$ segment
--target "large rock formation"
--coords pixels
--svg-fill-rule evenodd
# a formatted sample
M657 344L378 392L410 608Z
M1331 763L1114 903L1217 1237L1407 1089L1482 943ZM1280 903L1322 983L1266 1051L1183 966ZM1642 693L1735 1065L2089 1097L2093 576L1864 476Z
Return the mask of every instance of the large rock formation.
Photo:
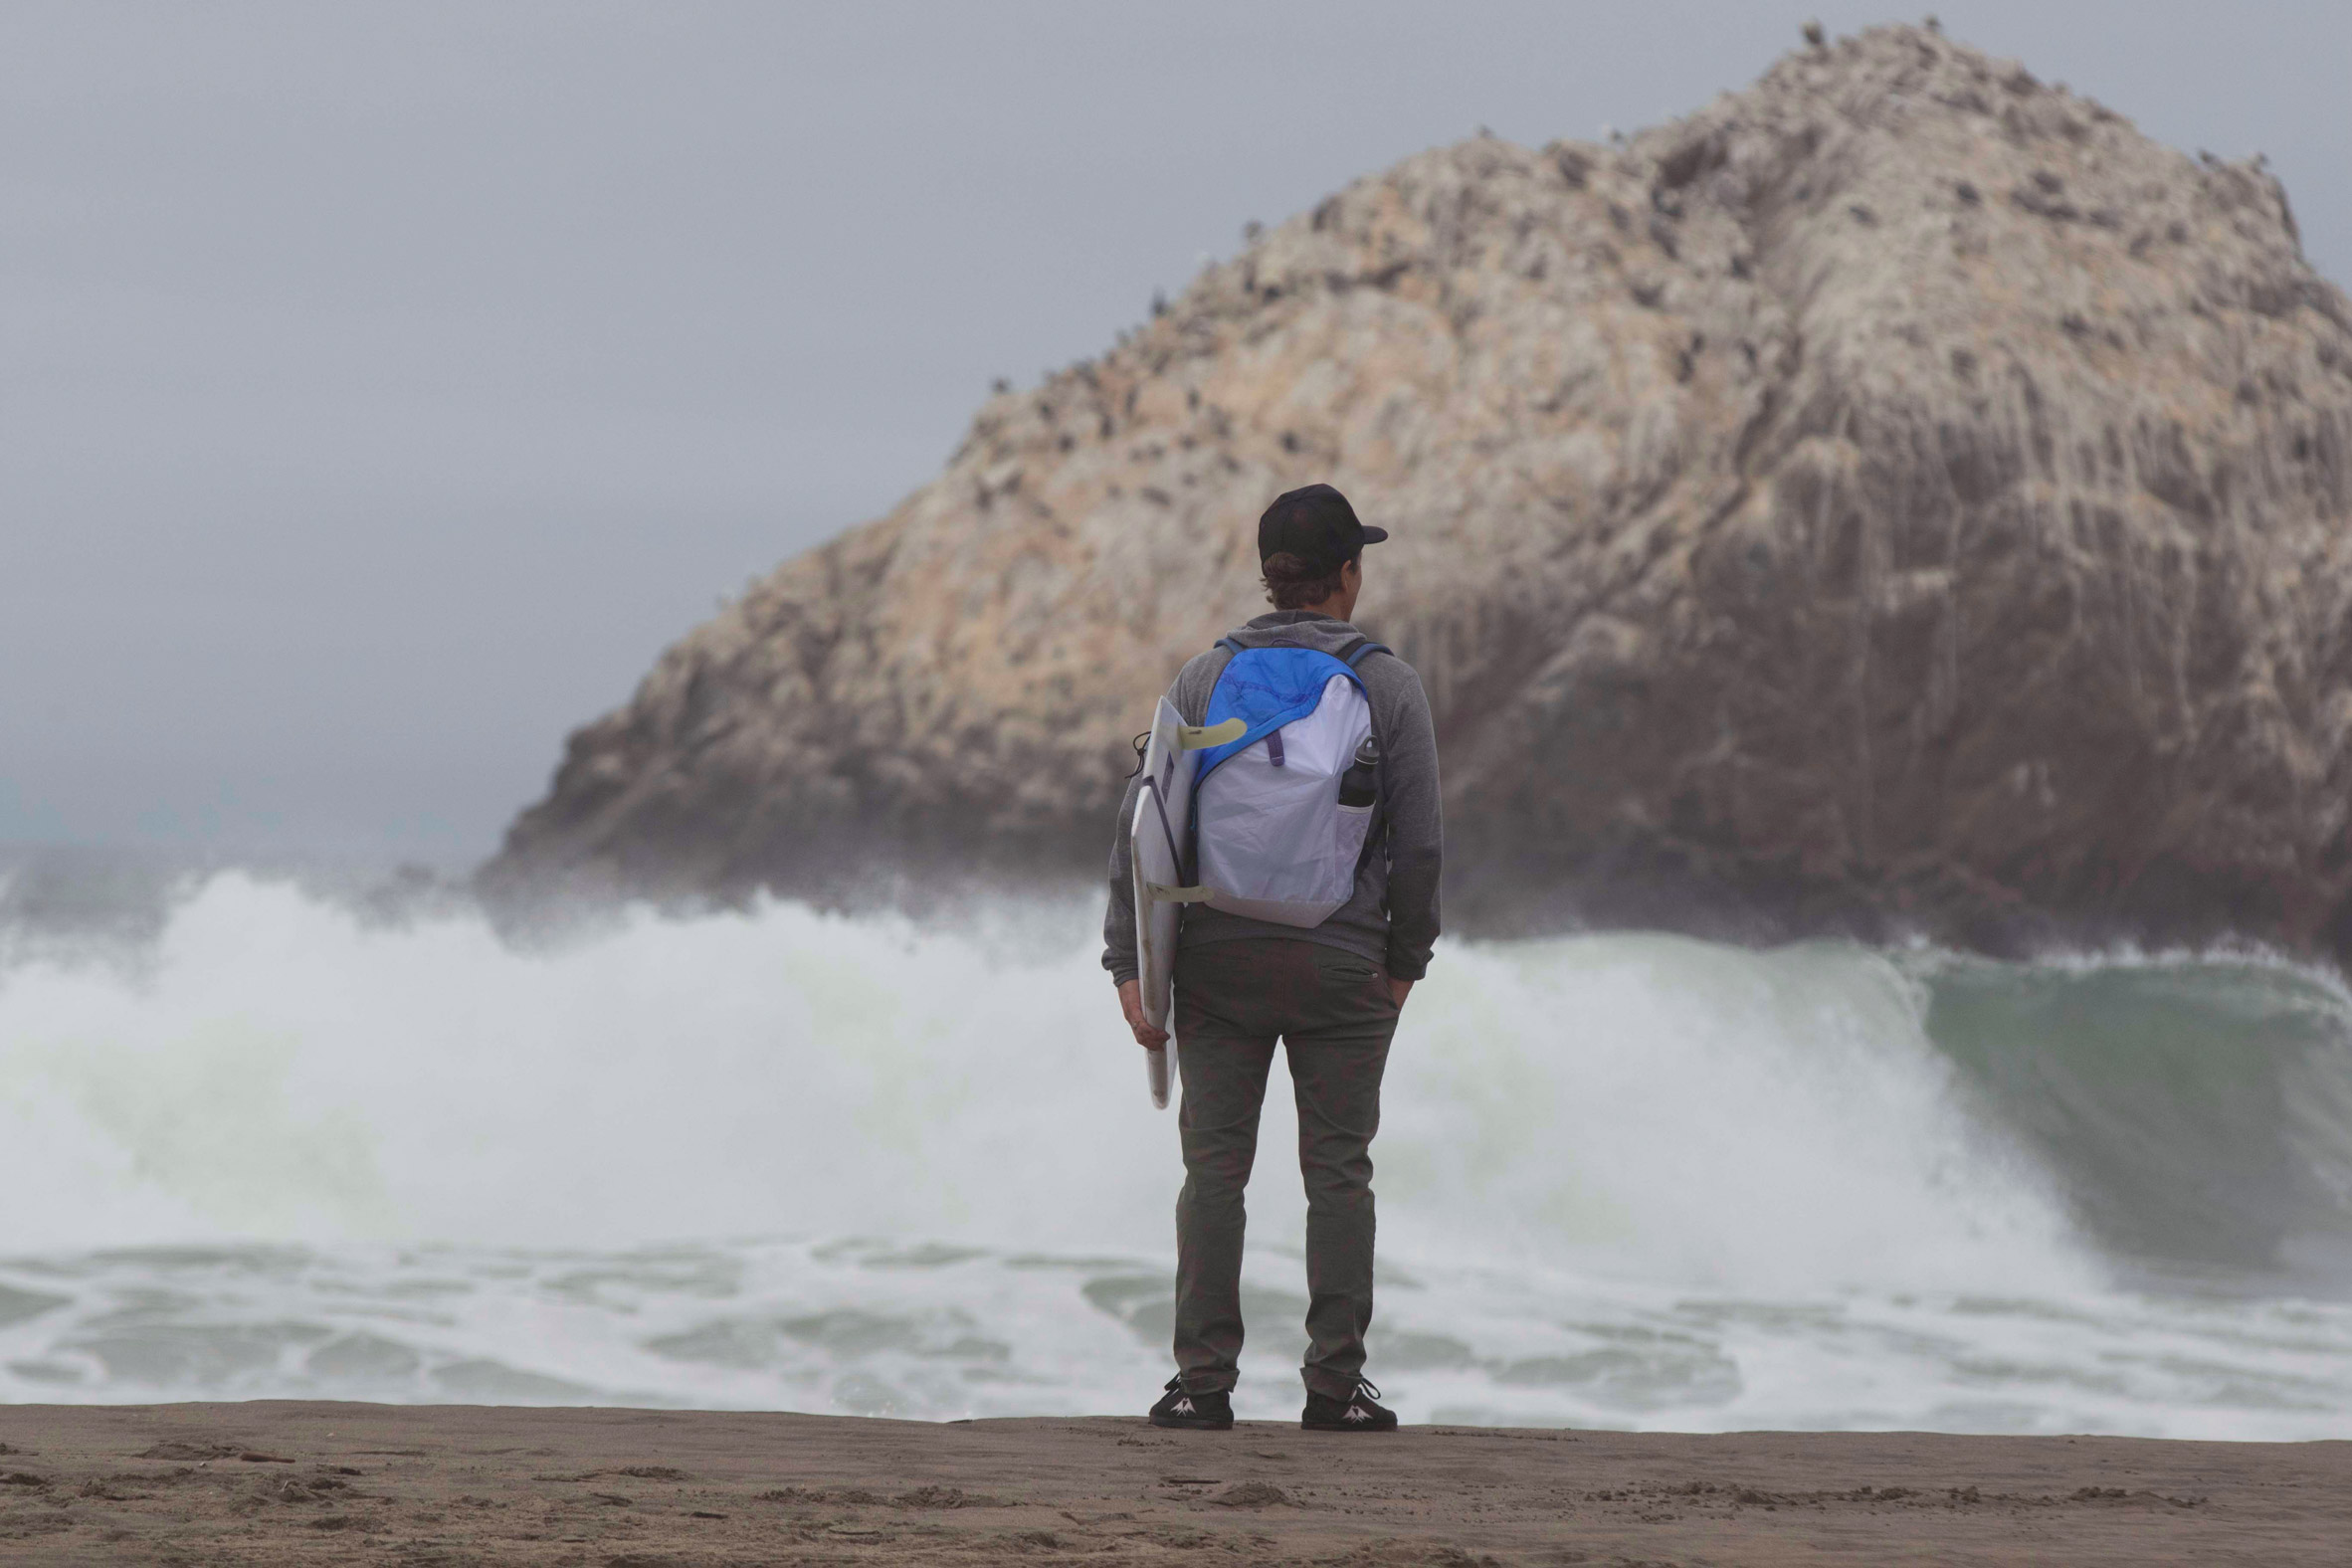
M1558 923L1660 923L1759 938L1829 928L2002 947L2048 935L2181 939L2234 930L2302 950L2341 950L2351 935L2352 313L2303 260L2283 191L2263 169L2169 151L2111 111L1923 29L1888 28L1787 57L1753 88L1621 146L1477 139L1414 157L1261 236L1103 357L988 402L944 473L889 514L790 563L667 653L627 706L574 734L550 795L517 820L489 884L645 892L839 891L863 871L931 866L1093 873L1133 734L1178 663L1257 608L1253 519L1275 491L1326 478L1396 536L1371 554L1363 621L1420 667L1439 715L1449 803L1451 924L1492 930Z

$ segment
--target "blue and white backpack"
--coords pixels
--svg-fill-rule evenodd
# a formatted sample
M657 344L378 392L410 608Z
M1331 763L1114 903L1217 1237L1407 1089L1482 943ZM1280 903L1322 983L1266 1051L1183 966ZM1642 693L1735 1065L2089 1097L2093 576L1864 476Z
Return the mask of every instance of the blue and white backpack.
M1217 645L1234 654L1212 689L1204 728L1239 718L1246 726L1240 737L1202 751L1195 775L1192 818L1197 900L1236 914L1294 927L1318 926L1351 898L1374 808L1369 776L1375 758L1370 703L1356 667L1384 646L1361 639L1338 656L1301 647L1243 648L1226 638Z

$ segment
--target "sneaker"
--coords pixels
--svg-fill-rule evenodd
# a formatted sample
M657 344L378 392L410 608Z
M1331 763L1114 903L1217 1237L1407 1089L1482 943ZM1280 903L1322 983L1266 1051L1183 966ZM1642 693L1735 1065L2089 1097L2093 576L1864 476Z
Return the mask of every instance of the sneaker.
M1346 1432L1388 1432L1396 1430L1399 1423L1395 1413L1375 1402L1381 1393L1370 1381L1359 1378L1353 1391L1346 1399L1336 1399L1312 1392L1308 1393L1300 1424L1303 1430Z
M1149 1420L1154 1427L1197 1430L1229 1430L1235 1425L1229 1392L1188 1393L1179 1375L1168 1382L1164 1396L1150 1409Z

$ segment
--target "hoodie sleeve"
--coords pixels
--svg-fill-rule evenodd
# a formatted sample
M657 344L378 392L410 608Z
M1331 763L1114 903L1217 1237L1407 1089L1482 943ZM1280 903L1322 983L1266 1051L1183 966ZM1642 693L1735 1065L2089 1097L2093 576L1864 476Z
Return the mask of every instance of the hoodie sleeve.
M1381 703L1383 806L1387 821L1389 929L1387 967L1392 978L1411 981L1424 977L1440 929L1439 896L1443 852L1438 755L1429 703L1417 673L1400 660L1382 661L1396 674L1383 684L1385 700Z
M1128 833L1140 787L1140 768L1126 782L1115 822L1108 869L1109 896L1104 922L1102 963L1116 986L1138 978L1139 971L1131 871L1131 850Z

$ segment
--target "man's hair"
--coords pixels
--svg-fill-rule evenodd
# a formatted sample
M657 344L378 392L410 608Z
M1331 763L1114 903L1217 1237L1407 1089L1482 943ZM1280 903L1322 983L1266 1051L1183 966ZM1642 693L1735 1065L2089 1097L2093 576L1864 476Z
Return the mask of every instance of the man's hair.
M1295 554L1283 551L1266 557L1263 562L1263 581L1272 604L1277 610L1294 610L1324 602L1340 592L1342 586L1341 567L1328 570ZM1360 558L1360 550L1347 559L1353 561Z

